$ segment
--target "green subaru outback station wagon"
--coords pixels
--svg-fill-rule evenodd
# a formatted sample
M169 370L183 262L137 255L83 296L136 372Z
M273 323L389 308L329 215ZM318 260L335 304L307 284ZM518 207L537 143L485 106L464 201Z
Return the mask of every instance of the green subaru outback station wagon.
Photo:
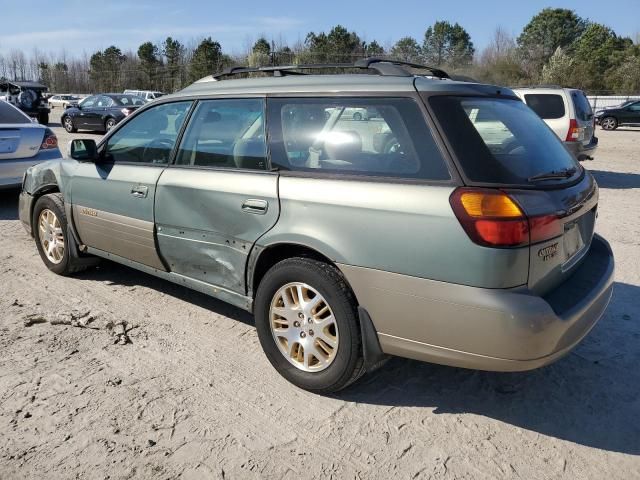
M574 348L601 317L611 296L615 260L607 242L594 233L599 191L593 177L579 164L545 123L508 88L452 80L440 69L369 58L350 65L237 68L204 78L175 95L166 96L139 109L96 144L93 140L73 140L69 159L32 166L25 176L19 206L21 220L32 235L45 265L56 274L69 275L94 264L99 256L205 293L254 313L260 343L273 367L295 385L320 393L342 389L392 355L466 368L516 372L548 365Z

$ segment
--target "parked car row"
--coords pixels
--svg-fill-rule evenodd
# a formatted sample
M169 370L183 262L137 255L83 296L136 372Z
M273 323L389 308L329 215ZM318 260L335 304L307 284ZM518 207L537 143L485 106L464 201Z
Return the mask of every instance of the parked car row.
M566 355L586 336L604 312L612 293L614 258L607 241L594 233L599 201L597 182L561 142L579 142L578 152L591 152L593 117L577 91L513 91L507 88L451 80L444 71L431 69L431 77L413 75L415 65L369 58L351 65L366 75L289 75L319 66L243 69L239 72L273 73L273 77L233 79L234 71L204 78L179 93L140 106L99 140L77 139L71 143L70 158L29 168L19 200L19 217L32 237L45 266L57 274L70 275L106 258L221 299L254 314L260 343L272 366L293 384L317 392L332 392L345 387L392 355L468 368L503 371L531 370ZM123 95L95 95L64 117L67 130L78 129L93 108L101 108L90 125L106 129L111 109L122 110ZM557 126L561 139L517 95ZM376 121L354 121L354 113L375 112Z

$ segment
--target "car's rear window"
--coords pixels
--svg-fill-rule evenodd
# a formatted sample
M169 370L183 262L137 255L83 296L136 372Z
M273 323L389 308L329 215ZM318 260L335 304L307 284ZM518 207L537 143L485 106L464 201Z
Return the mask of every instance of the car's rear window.
M571 95L576 113L576 115L579 120L586 121L591 120L593 116L593 112L590 104L588 100L582 91L573 91Z
M575 168L577 174L580 170L578 163L565 148L559 139L535 113L519 100L483 97L433 96L429 101L468 180L477 183L516 185L532 185L530 178L543 173Z
M31 123L30 118L6 102L1 100L0 101L0 124L12 124Z
M525 100L528 106L533 110L543 119L558 119L564 117L565 113L565 109L563 97L557 94L525 94Z

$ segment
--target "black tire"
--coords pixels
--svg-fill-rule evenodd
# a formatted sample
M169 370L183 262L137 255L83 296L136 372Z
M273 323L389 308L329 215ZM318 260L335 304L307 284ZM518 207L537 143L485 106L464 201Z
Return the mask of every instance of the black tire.
M49 113L42 113L38 115L38 123L39 123L43 125L48 125L49 121Z
M600 120L601 128L604 130L613 130L617 129L618 125L618 120L614 117L609 116L605 117Z
M354 121L362 121L363 119L363 115L359 112L355 112L352 117Z
M115 119L113 118L108 118L105 122L105 132L107 132L111 130L117 123Z
M69 116L63 116L61 120L64 128L68 133L73 133L77 132L77 127L76 129L73 123L73 119Z
M38 251L47 268L57 274L66 276L83 270L97 263L97 259L93 257L79 257L78 250L74 238L68 232L68 226L62 194L58 193L52 193L40 197L35 204L32 219L32 228ZM39 226L40 215L44 210L48 210L54 213L60 224L64 241L64 252L61 261L57 263L52 262L47 256L44 250L41 240L41 232Z
M303 389L324 394L341 390L357 380L365 371L363 359L361 335L357 313L357 303L354 296L341 273L334 266L312 259L296 257L278 262L265 275L258 286L254 307L256 326L260 342L267 357L276 370L291 383ZM271 332L269 313L272 300L279 289L290 282L303 282L317 290L324 298L330 306L339 331L339 338L336 356L328 367L318 372L303 371L295 366L281 353Z

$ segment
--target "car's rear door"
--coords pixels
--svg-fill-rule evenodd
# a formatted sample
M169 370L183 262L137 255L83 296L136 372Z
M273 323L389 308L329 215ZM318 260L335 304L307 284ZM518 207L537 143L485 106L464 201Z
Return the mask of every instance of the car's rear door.
M256 240L275 224L279 214L278 189L278 173L268 170L263 98L202 100L194 109L177 153L175 163L161 175L157 188L155 216L158 246L171 271L241 294L245 294L245 269L250 251Z
M184 101L157 105L141 113L113 132L100 147L101 161L94 163L80 162L71 180L70 189L73 208L73 220L82 242L90 247L153 267L164 270L164 266L157 253L154 232L154 204L157 182L173 154L179 131L192 102Z

